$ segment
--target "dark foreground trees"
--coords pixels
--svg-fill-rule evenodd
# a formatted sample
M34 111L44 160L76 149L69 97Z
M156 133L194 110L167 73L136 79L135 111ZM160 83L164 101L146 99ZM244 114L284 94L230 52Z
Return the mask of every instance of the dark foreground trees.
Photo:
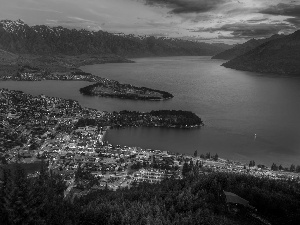
M64 191L66 187L63 180L59 175L51 174L47 173L44 163L42 166L39 177L33 178L27 178L27 176L21 165L16 164L15 168L11 171L7 169L1 168L3 176L3 181L0 185L0 209L1 215L0 220L0 224L10 225L11 224L72 224L71 209L72 206L63 200L64 196Z
M92 192L80 198L63 198L65 187L60 176L42 172L38 178L25 179L24 174L21 169L17 169L10 174L7 170L2 180L0 200L1 218L0 224L210 224L214 225L223 224L260 224L246 213L232 214L227 211L223 190L232 192L248 200L251 205L257 208L257 214L274 224L297 224L300 219L300 184L295 181L278 181L260 178L256 178L252 176L220 173L200 174L199 170L193 169L181 180L169 179L157 184L143 183L130 189L124 189L113 192L106 190ZM188 165L194 167L196 165Z

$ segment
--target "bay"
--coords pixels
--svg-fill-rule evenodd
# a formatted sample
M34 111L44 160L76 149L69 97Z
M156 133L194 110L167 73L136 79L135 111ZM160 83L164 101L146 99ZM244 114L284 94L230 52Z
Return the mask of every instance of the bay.
M174 95L173 99L167 101L157 102L138 101L82 96L78 91L80 87L86 86L91 83L76 81L72 82L66 81L18 82L8 81L0 83L0 87L23 91L35 95L41 94L78 100L83 106L106 111L134 110L145 111L164 109L177 109L193 111L203 119L205 126L199 129L184 130L159 128L131 128L108 131L106 138L110 143L173 151L182 153L191 154L197 149L199 154L209 152L213 154L218 153L220 157L248 162L255 159L256 164L262 163L270 166L272 162L288 166L292 163L300 165L300 79L292 78L283 78L273 75L268 75L228 69L220 66L224 61L220 60L212 60L208 57L162 57L160 58L149 58L133 59L137 63L129 64L104 64L81 67L84 71L125 83L168 91Z

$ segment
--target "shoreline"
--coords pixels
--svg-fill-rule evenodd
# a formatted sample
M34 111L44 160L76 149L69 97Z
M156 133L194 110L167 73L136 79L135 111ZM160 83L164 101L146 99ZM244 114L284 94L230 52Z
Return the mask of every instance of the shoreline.
M61 98L49 97L42 95L38 98L33 98L38 102L36 107L31 105L33 96L17 91L10 91L6 89L0 89L1 99L9 99L13 98L24 107L18 107L18 103L14 105L20 110L9 114L6 117L8 125L4 130L11 131L15 129L15 123L10 124L9 119L19 120L19 122L25 121L29 119L23 115L25 111L35 115L40 109L46 114L57 113L57 109L65 110L66 109L72 109L72 115L62 115L57 118L56 124L54 120L48 126L48 131L43 134L36 134L37 136L46 137L45 141L40 143L42 145L35 148L35 152L29 151L28 146L9 148L5 153L9 155L8 164L15 163L19 156L19 151L23 153L24 162L28 162L25 158L39 159L39 154L52 155L61 154L63 149L62 158L69 154L83 154L88 156L97 157L97 152L104 153L108 152L109 155L114 154L114 150L121 151L130 151L134 148L133 153L138 154L144 152L154 152L172 159L172 165L180 161L193 161L193 163L201 162L207 168L217 172L224 172L243 173L272 178L277 179L288 179L286 176L293 178L297 173L282 171L274 171L265 166L261 167L249 166L247 169L247 164L241 163L240 161L226 160L219 158L217 154L214 156L207 152L205 157L202 153L199 157L197 150L194 156L184 153L177 153L174 151L165 151L149 149L145 149L138 147L116 147L108 143L105 139L107 132L115 125L121 125L112 120L121 115L121 119L126 118L133 118L137 117L148 121L144 116L140 117L138 112L122 111L118 113L107 114L97 110L86 108L82 108L78 102L73 100L68 100ZM193 120L188 122L196 122L195 117L200 121L202 120L191 112L185 111L175 111L164 110L160 111L151 111L147 116L154 116L163 120L167 118L168 123L162 123L165 128L175 115L176 122L183 116L184 122L188 117ZM66 130L57 129L70 123L71 117L76 129L69 130L66 126ZM100 120L110 121L111 125L102 125L95 119L100 116ZM45 101L49 103L45 112L42 102ZM102 142L98 148L95 140ZM52 137L49 130L53 131L56 135ZM4 107L12 106L6 102ZM59 147L63 141L64 148ZM60 108L55 108L56 104ZM85 116L90 114L90 118ZM23 131L28 128L23 127ZM56 145L52 145L56 140ZM131 123L135 124L132 119ZM84 139L83 142L78 140ZM296 170L298 173L298 165ZM90 146L87 142L90 142Z
M137 152L147 152L151 154L151 152L158 152L170 156L181 156L186 159L193 161L194 165L195 164L200 161L206 169L210 169L214 172L223 172L243 174L252 175L258 177L262 177L272 179L295 179L300 178L300 173L289 171L279 170L275 171L270 168L272 167L265 166L262 168L258 166L251 166L246 163L241 162L236 160L227 159L219 157L216 161L212 158L206 159L208 158L202 158L199 156L194 156L190 154L176 152L165 150L137 147L139 146L122 146L118 144L112 145L108 141L104 139L105 146L109 146L109 148L114 149L114 148L121 149L138 149ZM107 132L111 129L108 129Z
M289 165L287 164L289 163L285 164L285 165ZM130 67L132 66L130 65L129 65ZM279 161L274 161L277 162ZM243 158L242 156L241 158ZM270 162L272 162L271 160ZM238 157L237 156L237 158L238 158ZM250 161L250 158L249 159ZM287 159L287 161L288 161L288 160Z
M134 129L141 129L145 128L156 129L162 129L166 131L171 129L172 130L177 130L177 129L185 131L186 130L192 130L195 128L185 129L166 127L123 127L119 128L111 128L107 130L106 135L103 141L114 146L119 146L135 148L140 148L146 150L158 150L162 152L169 152L173 154L178 154L193 157L193 153L188 153L176 151L168 150L163 148L155 147L150 147L144 146L142 147L138 145L134 144L132 145L124 143L122 144L115 142L110 142L107 138L111 130L115 130ZM253 161L253 158L245 157L245 159L235 159L228 157L224 158L224 156L218 158L226 162L228 160L233 162L242 164L247 166L252 159ZM255 160L258 166L259 165L266 165L266 167L270 168L273 162L274 161L260 162L259 160ZM285 167L289 167L292 163L287 163L283 164L280 162L276 162L277 166L281 165ZM203 125L201 126L194 129L200 129ZM203 153L205 152L200 152L198 149L198 154ZM219 150L218 154L223 154ZM212 153L217 153L215 152L209 151ZM282 165L286 165L287 166L284 166Z

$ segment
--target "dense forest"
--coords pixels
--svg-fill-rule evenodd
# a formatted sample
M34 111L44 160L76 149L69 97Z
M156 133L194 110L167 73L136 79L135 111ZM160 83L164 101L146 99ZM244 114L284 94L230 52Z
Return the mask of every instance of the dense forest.
M149 127L158 127L156 126L164 127L183 128L187 128L198 127L203 125L203 121L196 114L189 111L175 110L160 110L156 111L146 112L131 111L123 110L124 111L117 112L107 113L104 118L100 119L89 119L87 118L83 119L79 119L75 126L77 128L83 126L96 126L100 127L109 126L113 128L128 127L142 127L140 126Z
M46 172L45 164L41 163L40 176L33 178L26 178L26 173L18 163L12 171L1 168L2 177L0 193L0 224L135 224L245 224L262 224L262 222L252 217L253 213L247 210L242 210L237 213L230 212L226 205L223 191L230 191L248 200L250 204L257 209L256 216L273 224L297 224L300 220L300 184L294 181L279 181L245 175L230 174L226 173L203 172L201 166L185 163L184 178L180 180L167 179L158 184L141 183L129 189L121 189L114 192L106 189L89 193L80 197L71 196L64 198L64 191L66 187L61 176Z

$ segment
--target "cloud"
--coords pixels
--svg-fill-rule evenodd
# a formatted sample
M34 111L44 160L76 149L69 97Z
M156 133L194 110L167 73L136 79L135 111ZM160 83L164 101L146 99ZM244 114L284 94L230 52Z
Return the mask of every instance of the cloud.
M255 23L255 24L259 22L263 22L269 20L266 18L263 18L259 19L250 19L245 21L250 24Z
M167 37L170 35L167 33L152 33L151 36L158 37Z
M33 11L44 13L53 13L62 14L63 12L55 10L47 9L30 8L29 7L27 8L23 7L19 7L20 10L24 10Z
M96 22L91 20L84 19L79 17L68 16L67 19L63 20L59 20L47 19L48 22L46 24L53 26L59 26L57 25L64 26L70 28L86 29L95 31L102 30L101 26Z
M83 23L97 23L94 21L85 19L78 17L68 16L68 18L74 20L78 23L78 22Z
M279 3L281 4L274 5L260 11L260 13L271 15L280 16L286 16L293 17L283 20L299 28L300 26L300 5L289 4Z
M280 32L293 30L293 27L285 23L270 24L268 23L251 24L247 23L233 23L231 24L227 24L220 26L222 27L214 28L200 28L196 30L191 31L194 32L208 32L212 33L219 32L225 32L231 34L228 36L222 35L223 39L227 38L231 38L235 39L242 38L248 39L251 38L257 38L268 37L274 34L278 34Z
M259 13L273 15L289 16L298 17L300 18L300 5L290 4L279 3L279 4L271 6L270 6L267 8L260 11L259 12Z
M286 21L292 24L296 27L300 28L300 17L298 18L289 18L284 21Z
M219 6L229 1L227 0L142 0L146 5L155 6L166 7L171 9L170 13L176 14L187 13L202 13L211 11L215 9Z

